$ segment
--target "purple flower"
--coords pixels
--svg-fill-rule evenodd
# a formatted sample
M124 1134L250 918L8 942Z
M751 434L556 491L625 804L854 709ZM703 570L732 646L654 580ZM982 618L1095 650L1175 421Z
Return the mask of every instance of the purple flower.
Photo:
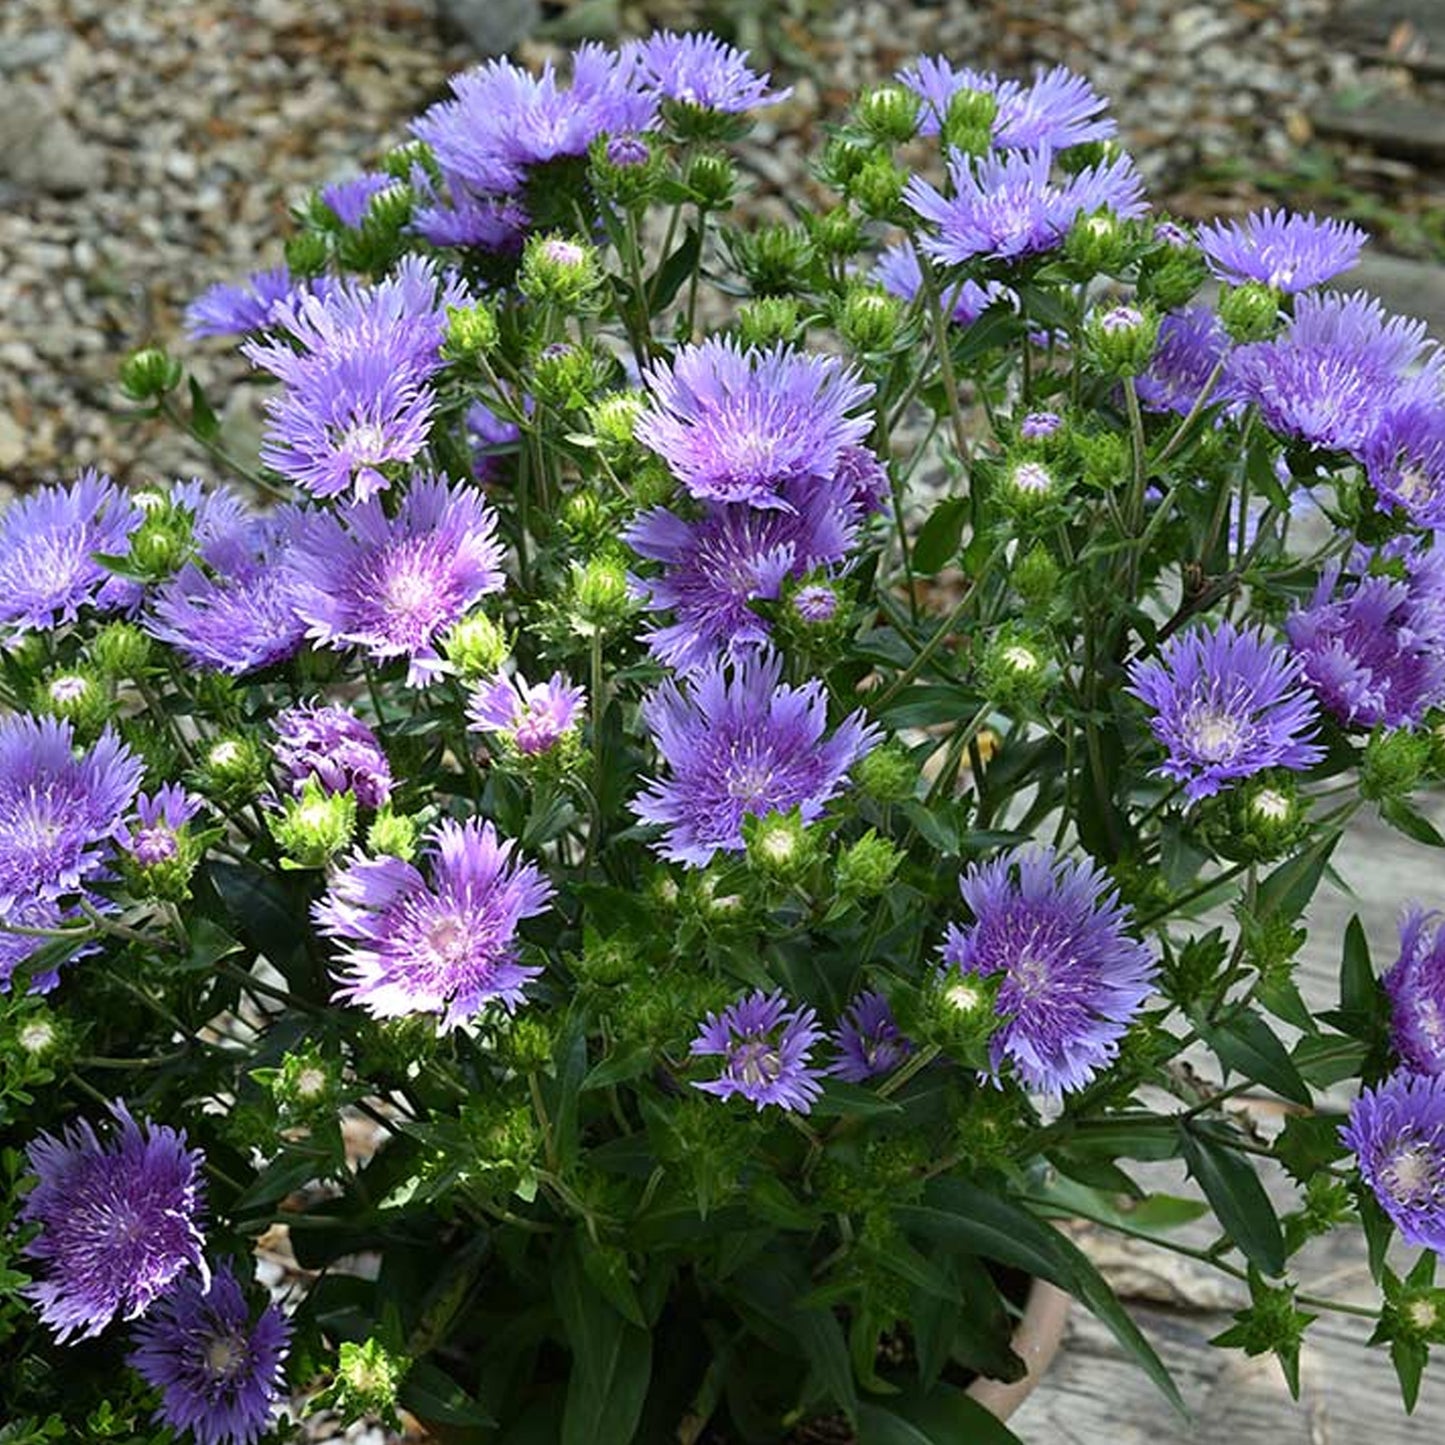
M3 909L3 924L18 928L56 930L87 922L79 907L63 907L45 896L33 896ZM15 971L33 958L51 941L32 934L7 931L6 926L0 926L0 992L10 992ZM28 993L38 995L50 992L59 985L61 962L52 957L52 961L44 966L32 965L27 989ZM92 941L77 946L63 961L69 963L100 950L100 943ZM102 912L113 910L113 905L98 895L86 899L91 907Z
M388 517L375 497L339 511L311 513L287 559L296 590L296 611L309 627L308 636L331 648L361 647L374 658L407 657L409 686L426 686L444 667L434 645L437 638L485 595L504 586L495 514L476 489L449 486L442 478L420 476L414 479L395 517Z
M1100 116L1107 103L1085 78L1062 67L1036 72L1032 85L969 69L956 70L942 57L920 57L913 66L899 73L898 79L924 102L919 131L926 135L938 134L954 96L964 90L991 94L998 105L993 127L993 144L1001 149L1030 149L1046 146L1056 150L1111 137L1117 128L1112 120Z
M743 817L799 809L804 822L814 821L845 783L849 768L878 740L878 733L855 712L826 739L827 703L824 686L815 680L796 688L780 684L782 661L774 655L739 661L728 676L719 662L709 663L689 678L683 691L669 680L644 700L642 715L672 776L651 781L631 805L640 820L665 826L668 832L655 845L664 858L704 867L718 850L740 852L744 850Z
M69 487L48 486L13 501L0 518L0 627L22 631L47 630L75 620L84 606L106 611L133 606L139 593L134 583L110 573L94 559L96 554L125 555L129 546L129 534L140 524L141 514L109 479L88 469Z
M1440 913L1427 912L1417 905L1407 909L1400 919L1400 952L1397 961L1384 976L1383 984L1390 1003L1390 1034L1393 1049L1406 1069L1431 1076L1445 1075L1445 934Z
M320 199L346 228L359 228L365 218L373 198L397 183L391 175L383 172L364 172L356 177L323 186L320 191Z
M908 301L915 300L923 286L921 267L917 253L911 244L902 242L888 248L881 254L873 272L874 279L888 292ZM952 297L951 319L957 324L965 326L977 321L990 306L1005 301L1012 309L1017 309L1018 301L1016 293L999 281L989 281L984 286L968 278L960 284L952 283L946 289L946 297Z
M780 991L769 995L758 989L719 1013L709 1013L688 1051L694 1056L722 1056L724 1073L716 1080L694 1081L694 1087L726 1099L738 1095L755 1104L758 1111L771 1104L792 1112L807 1113L823 1091L809 1051L823 1036L811 1006L793 1009Z
M217 283L195 298L185 310L186 333L194 339L216 336L238 335L261 330L270 324L273 313L280 304L292 304L305 294L324 298L336 284L332 278L323 276L298 280L283 266L253 273L245 284Z
M403 466L417 457L427 443L437 399L427 380L441 367L447 306L464 303L467 294L453 278L440 282L430 261L409 256L393 276L374 286L340 284L323 298L309 297L274 308L271 321L288 333L284 339L252 341L242 347L243 355L284 382L283 390L266 404L271 427L261 455L268 465L317 496L328 497L351 491L361 501L391 485L385 468Z
M1302 664L1256 628L1239 629L1226 619L1210 631L1194 631L1170 638L1157 659L1130 665L1131 691L1154 711L1149 727L1169 756L1158 772L1183 783L1186 798L1192 802L1215 795L1226 785L1270 768L1307 769L1324 757L1323 749L1311 741L1317 729L1317 705L1304 683Z
M1053 151L1042 149L993 153L976 162L962 152L952 151L948 167L952 193L948 198L917 176L904 188L903 199L920 217L937 227L938 235L923 235L918 242L929 255L946 264L958 264L980 256L1011 260L1045 251L1058 244L1079 215L1108 207L1121 219L1133 219L1145 213L1141 179L1130 158L1124 155L1056 181L1052 178Z
M269 1429L272 1407L284 1397L283 1365L293 1327L276 1304L267 1304L253 1323L241 1286L227 1265L215 1269L208 1286L188 1277L181 1280L133 1330L134 1347L126 1360L150 1386L163 1394L154 1420L177 1432L191 1431L198 1445L252 1445Z
M764 352L751 348L745 351L730 339L714 339L680 349L670 365L658 363L644 376L652 398L636 422L636 439L660 454L694 497L729 502L746 502L762 508L788 508L778 489L787 481L831 475L844 447L861 443L872 427L872 413L847 415L868 400L873 390L835 357L801 355L780 344Z
M820 625L829 622L836 615L839 601L837 592L833 588L817 584L809 584L799 589L792 598L792 605L797 616L806 623Z
M118 823L114 833L116 844L142 868L167 862L176 857L179 849L178 835L188 822L199 813L203 801L177 784L165 784L154 793L138 795L135 802L135 821Z
M877 991L867 991L857 995L850 1004L833 1038L838 1057L828 1072L850 1083L861 1083L878 1074L890 1072L901 1064L912 1051L912 1045L897 1027L885 998Z
M411 124L412 133L428 144L454 192L460 187L476 196L510 196L522 190L531 169L554 159L584 156L593 140L605 133L647 130L655 116L656 96L642 85L635 46L621 53L587 42L574 51L571 88L562 87L550 62L538 77L507 60L496 59L450 79L453 98L434 105Z
M1147 370L1135 380L1141 404L1153 411L1171 410L1184 417L1193 409L1217 365L1228 353L1230 341L1216 313L1207 305L1197 305L1165 315L1160 325L1157 342ZM1211 400L1229 402L1231 395L1222 375L1216 378Z
M477 402L468 409L464 421L467 442L471 450L473 476L479 482L493 480L501 469L499 463L502 459L495 454L497 449L514 447L522 435L518 425L499 416L483 403Z
M1250 215L1242 222L1220 222L1199 228L1197 241L1215 277L1234 284L1255 280L1290 295L1320 284L1353 267L1368 236L1361 228L1332 219L1318 220L1313 213L1305 215L1267 209Z
M891 498L891 488L888 471L872 450L861 446L847 446L840 451L831 476L834 487L846 495L849 506L861 515L880 513L888 510ZM826 490L810 487L816 498L825 502L832 494Z
M652 654L671 668L685 671L700 667L723 652L736 660L768 641L770 624L750 606L756 600L777 598L784 581L841 562L857 542L859 517L851 496L830 485L811 486L792 511L758 510L743 506L712 506L695 522L687 521L665 508L655 508L636 519L623 537L642 557L664 564L662 575L645 581L647 611L673 613L673 623L653 628L644 638Z
M1415 526L1435 530L1445 527L1445 404L1429 389L1407 385L1366 437L1361 453L1381 511L1399 508Z
M241 531L212 539L201 546L201 565L191 561L159 589L142 624L152 636L177 648L192 665L237 676L290 659L304 643L305 627L296 610L296 587L285 564L292 543L307 514L286 506L267 515L253 517Z
M1340 1132L1341 1141L1356 1154L1361 1177L1408 1244L1445 1253L1445 1077L1416 1075L1400 1072L1373 1091L1364 1090L1352 1107L1347 1125Z
M635 46L640 85L662 97L713 111L736 113L782 101L792 93L791 87L775 92L768 91L769 75L758 76L748 65L748 54L707 33L678 34L661 30Z
M1379 302L1361 292L1346 296L1333 292L1303 294L1297 299L1294 316L1278 338L1236 347L1230 357L1229 374L1242 398L1258 405L1262 419L1276 432L1301 438L1316 445L1359 455L1370 439L1382 411L1397 401L1407 371L1424 360L1424 381L1414 380L1410 386L1439 387L1443 372L1438 353L1427 345L1424 323L1388 317Z
M429 180L420 187L413 179L419 199L411 228L428 243L440 247L474 247L488 252L510 254L521 251L530 223L529 214L521 204L511 199L473 196L460 181L453 179L443 198Z
M429 841L430 883L413 865L393 856L370 859L358 854L333 878L328 895L312 908L322 933L346 941L336 998L358 1003L377 1019L419 1013L441 1014L443 1030L454 1028L494 1001L510 1011L523 999L523 986L542 970L518 963L517 927L522 919L544 912L555 891L535 865L514 860L515 843L499 841L492 824L443 820L432 829Z
M469 726L474 730L494 732L503 735L522 755L535 756L548 752L577 724L585 699L585 690L569 684L559 671L545 683L530 685L519 674L509 678L499 675L482 684L474 694L468 710Z
M24 1198L19 1217L41 1228L24 1252L43 1263L45 1277L25 1291L38 1303L42 1319L60 1341L99 1334L118 1314L135 1319L192 1267L208 1279L200 1223L204 1207L203 1155L186 1148L185 1132L146 1121L138 1125L119 1100L110 1106L115 1122L104 1143L86 1121L71 1124L59 1139L42 1133L26 1151L37 1186Z
M1126 933L1131 916L1105 874L1091 862L1067 860L1047 849L1016 849L987 863L970 865L960 881L960 891L975 920L966 928L950 925L942 954L946 968L981 977L1002 974L995 1012L1006 1021L991 1036L991 1061L996 1072L1007 1059L1028 1088L1055 1095L1083 1088L1118 1052L1118 1042L1147 997L1158 966L1152 950Z
M1371 727L1381 724L1393 728L1418 726L1429 709L1445 701L1445 554L1409 538L1398 538L1381 550L1379 571L1374 571L1370 554L1359 548L1349 562L1355 578L1341 585L1341 562L1333 561L1324 570L1311 603L1288 618L1285 628L1309 683L1325 708L1345 723Z
M332 794L351 791L361 806L378 810L389 800L394 783L388 759L374 733L349 708L311 704L284 709L271 722L277 737L273 753L293 793L300 797L307 783L314 779L325 793Z
M1063 426L1063 419L1059 414L1049 411L1027 413L1022 419L1019 426L1019 434L1021 438L1031 440L1042 439L1055 435Z

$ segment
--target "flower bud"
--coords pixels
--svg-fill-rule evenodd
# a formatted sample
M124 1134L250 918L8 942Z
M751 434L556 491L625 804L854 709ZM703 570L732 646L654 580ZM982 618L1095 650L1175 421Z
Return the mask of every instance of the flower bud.
M806 229L800 225L773 223L761 225L751 232L730 229L724 233L723 239L732 260L756 294L763 295L784 293L805 287L813 258L812 244Z
M750 814L743 819L743 833L746 844L746 857L750 867L767 878L780 883L788 883L799 879L815 861L819 850L802 819L801 810L795 809L787 813L772 812L761 816Z
M626 567L621 559L609 552L601 552L582 563L572 563L568 612L578 631L585 636L610 630L626 620L636 608L629 585Z
M1057 477L1054 469L1035 459L1026 458L1005 463L996 488L996 497L1001 507L1015 523L1046 521L1053 517L1067 489Z
M1066 235L1063 247L1064 257L1081 277L1090 277L1101 274L1118 274L1132 258L1136 250L1135 239L1129 228L1107 207L1086 216L1080 216Z
M268 817L269 829L286 856L284 862L298 868L321 868L350 844L355 831L357 812L356 796L349 790L335 793L325 792L315 778L307 780L299 797L288 798L283 802L280 814Z
M279 1067L253 1070L253 1077L268 1088L283 1120L290 1124L318 1125L333 1122L340 1094L341 1079L339 1066L311 1046L283 1055Z
M1208 269L1203 257L1190 236L1179 226L1167 221L1156 225L1153 235L1154 245L1141 259L1138 276L1138 294L1164 312L1180 309L1191 299L1207 279Z
M839 894L846 898L868 898L880 895L890 886L905 855L887 839L879 836L870 828L865 834L841 853L836 864L835 881Z
M119 379L121 389L128 398L140 402L156 399L175 389L183 378L183 367L161 347L145 347L132 352L121 365Z
M869 218L886 221L893 219L898 214L903 190L908 180L908 172L885 153L874 153L864 163L847 184L846 193Z
M1037 543L1015 562L1010 581L1028 608L1048 610L1057 599L1061 580L1061 570L1052 555L1042 543Z
M232 805L252 801L266 784L269 755L265 749L249 737L232 733L209 744L198 770L198 783L204 793L220 802Z
M496 673L511 653L510 642L504 630L482 611L474 611L457 622L443 638L441 648L448 661L453 664L464 681Z
M1199 809L1196 824L1223 856L1235 861L1254 863L1271 861L1288 853L1308 835L1308 800L1300 795L1295 778L1287 772L1270 772L1251 779L1209 801Z
M567 313L579 313L595 310L604 279L595 248L581 239L553 234L530 236L525 246L517 278L518 289L530 300L551 305Z
M731 205L737 181L737 172L731 160L724 155L713 152L704 152L693 157L686 172L685 184L697 205L706 210L725 210Z
M447 307L447 327L442 354L451 360L468 360L489 355L499 343L499 327L494 310L486 302L479 302L467 307L451 306Z
M988 1041L1000 1022L995 1005L1003 975L984 976L949 967L937 971L925 990L922 1002L922 1032L929 1041L936 1043L958 1061L979 1068L988 1068Z
M1114 430L1088 433L1076 433L1072 436L1073 450L1084 481L1089 487L1101 491L1113 492L1126 474L1129 463L1129 446L1125 438Z
M392 811L388 803L378 811L368 830L366 842L368 850L374 855L391 855L407 861L413 860L418 852L419 828L415 819Z
M849 184L871 155L875 153L875 148L849 135L835 134L828 139L824 146L819 169L820 178L838 190L846 192Z
M993 127L998 115L998 102L996 96L986 91L962 88L951 96L941 127L941 138L944 146L959 149L971 154L981 154L991 146Z
M917 131L921 100L915 92L895 81L866 88L857 100L855 111L860 126L878 141L887 144L904 142L912 138Z
M373 1337L362 1343L344 1342L339 1346L336 1374L333 1382L321 1397L350 1424L366 1416L376 1416L393 1429L400 1427L397 1411L397 1394L410 1367L410 1360L389 1350Z
M598 137L589 150L589 179L597 195L624 209L644 207L655 192L662 173L662 159L646 135L638 132Z
M891 349L897 341L905 309L903 301L878 287L857 284L846 291L835 315L835 324L840 335L849 346L860 352L882 352Z
M1360 772L1360 791L1371 802L1403 799L1423 781L1430 764L1431 746L1429 737L1403 729L1388 730L1382 727L1374 729L1366 745Z
M13 1037L16 1044L30 1066L59 1063L70 1050L69 1030L66 1021L43 1004L36 1002L33 1010L16 1025Z
M586 344L571 345L563 343L547 347L536 359L533 365L530 389L538 403L563 411L581 412L586 409L591 398L600 392L613 378L614 364L610 358Z
M1016 707L1036 700L1043 694L1050 680L1050 654L1046 643L1016 629L1002 629L986 645L980 668L981 682L988 698L1003 708Z
M864 795L874 802L884 805L905 801L915 796L920 771L903 745L895 741L890 741L881 746L873 748L852 768L854 782Z
M839 594L835 587L826 583L807 583L792 593L789 603L793 617L807 627L816 628L827 627L839 614Z
M1084 339L1086 353L1096 370L1108 377L1134 377L1146 370L1152 357L1159 329L1158 317L1129 304L1096 309L1085 322Z
M293 276L299 279L308 279L319 275L327 269L331 259L331 246L326 235L314 230L301 230L286 239L283 250L286 266Z
M863 236L862 221L845 203L818 214L808 213L805 219L814 248L819 255L831 258L849 258L856 254L862 244Z
M81 739L89 739L98 735L113 713L114 705L108 688L90 670L70 669L54 673L41 680L35 695L36 710L70 722Z
M776 342L791 343L798 340L799 312L798 304L790 296L764 295L744 306L739 313L737 322L739 338L746 347L766 348Z
M609 393L598 400L588 410L588 421L591 432L609 459L626 454L635 447L635 425L646 405L646 397L639 391L622 390Z
M1237 286L1227 286L1222 289L1217 309L1221 321L1232 342L1243 344L1268 339L1277 330L1281 317L1281 296L1277 290L1260 282L1250 281Z
M86 648L87 657L102 677L115 680L137 677L144 673L150 658L152 647L151 638L139 627L129 622L111 622L99 629Z

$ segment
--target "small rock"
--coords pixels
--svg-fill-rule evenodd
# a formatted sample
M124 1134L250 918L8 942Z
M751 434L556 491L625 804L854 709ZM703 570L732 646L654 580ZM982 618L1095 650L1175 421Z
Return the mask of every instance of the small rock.
M52 95L37 86L22 85L8 88L0 98L0 175L24 189L66 195L82 193L99 185L104 180L105 169L103 153L83 140L73 125L60 112Z
M0 48L0 73L19 71L50 62L63 54L69 42L68 34L63 30L45 29L8 37Z
M481 55L504 55L534 31L541 20L540 0L439 0L439 15L444 25L460 33Z
M27 450L25 437L19 426L7 412L0 411L0 471L8 470L18 466L26 457Z

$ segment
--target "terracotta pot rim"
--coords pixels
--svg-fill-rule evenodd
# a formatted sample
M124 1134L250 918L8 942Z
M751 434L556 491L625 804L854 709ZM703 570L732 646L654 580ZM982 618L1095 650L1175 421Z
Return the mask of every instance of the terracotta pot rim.
M967 1387L967 1393L1001 1420L1007 1420L1034 1390L1060 1347L1071 1302L1070 1294L1050 1283L1035 1278L1031 1283L1024 1310L1012 1337L1012 1348L1025 1362L1028 1372L1019 1380L1010 1384L980 1376Z

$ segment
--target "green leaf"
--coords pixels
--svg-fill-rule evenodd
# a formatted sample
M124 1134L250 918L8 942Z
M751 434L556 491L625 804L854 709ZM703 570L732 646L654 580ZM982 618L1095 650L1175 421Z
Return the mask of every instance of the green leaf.
M1403 1406L1407 1414L1412 1413L1418 1400L1421 1378L1428 1356L1428 1347L1416 1338L1397 1337L1390 1342L1390 1354L1399 1382Z
M198 439L204 442L213 441L220 433L220 423L206 396L205 391L195 377L189 377L188 382L191 405L191 424Z
M657 314L670 305L698 262L701 248L701 234L697 227L689 227L683 240L661 264L646 285L652 311Z
M984 1406L956 1387L940 1383L927 1392L917 1388L886 1404L866 1402L859 1407L857 1445L1021 1445L1020 1439Z
M1343 1120L1341 1116L1311 1114L1289 1116L1274 1145L1274 1151L1289 1174L1300 1184L1307 1184L1310 1178L1347 1153L1348 1149L1339 1139L1339 1129Z
M1367 1013L1374 1011L1378 997L1377 980L1372 964L1368 942L1361 920L1357 914L1352 916L1345 932L1340 972L1340 997L1342 1010Z
M913 568L916 573L927 576L936 574L956 558L959 550L963 528L968 518L969 500L963 497L946 497L933 511L918 531L912 556Z
M1263 1084L1285 1098L1308 1107L1312 1104L1312 1096L1282 1043L1261 1017L1250 1010L1235 1015L1217 1028L1200 1028L1201 1036L1226 1067L1253 1081Z
M1379 809L1382 819L1393 828L1415 841L1427 846L1445 848L1445 838L1429 820L1403 799L1388 797L1380 800Z
M461 1386L432 1361L424 1358L412 1362L398 1396L399 1403L418 1417L437 1424L476 1428L494 1426L497 1422Z
M1190 1172L1204 1192L1225 1234L1261 1272L1275 1278L1284 1274L1286 1255L1280 1222L1252 1164L1242 1155L1196 1129L1180 1125L1183 1154Z
M647 1323L632 1280L625 1251L615 1246L595 1244L588 1238L578 1237L583 1267L590 1281L623 1318L640 1328L647 1329Z
M849 1117L868 1118L902 1113L902 1106L894 1100L878 1096L875 1092L836 1078L830 1078L824 1082L823 1095L813 1104L812 1113L815 1117Z
M1303 912L1316 890L1335 847L1343 835L1338 830L1322 835L1308 849L1283 863L1259 884L1255 912L1256 919L1262 922L1277 914L1286 921L1295 919Z

